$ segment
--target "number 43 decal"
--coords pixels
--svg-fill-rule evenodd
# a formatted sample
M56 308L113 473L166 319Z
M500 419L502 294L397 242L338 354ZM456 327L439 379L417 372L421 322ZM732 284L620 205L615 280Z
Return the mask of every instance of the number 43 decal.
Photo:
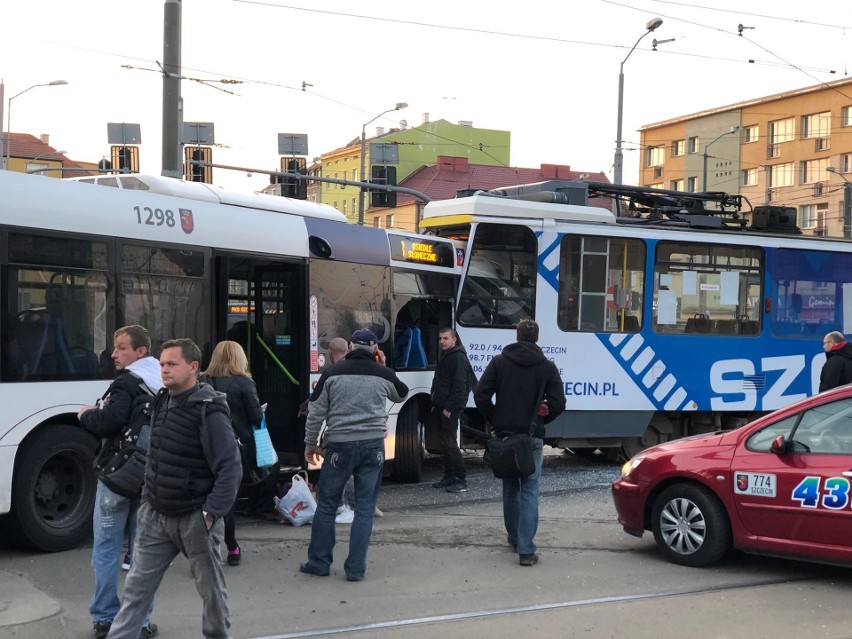
M818 476L807 476L792 490L792 499L800 502L800 507L809 508L817 508L821 500L821 505L826 508L835 510L844 509L849 503L850 481L843 477L834 477L826 479L823 484L823 493L820 492L820 485L822 478Z

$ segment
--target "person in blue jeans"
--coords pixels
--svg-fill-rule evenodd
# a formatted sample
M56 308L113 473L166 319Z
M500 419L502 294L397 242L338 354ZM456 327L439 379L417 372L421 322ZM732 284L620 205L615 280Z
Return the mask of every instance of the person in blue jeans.
M313 520L307 561L300 565L301 572L318 576L329 576L335 543L335 519L345 485L350 476L354 477L355 497L355 512L350 535L349 552L343 568L348 581L361 581L366 574L366 562L382 475L387 414L386 401L401 402L409 388L386 366L383 352L378 349L378 337L366 328L353 332L349 353L344 359L325 371L319 380L309 403L305 439L305 460L312 465L322 464L322 479L319 486L317 507ZM324 454L320 447L319 436L322 423L326 422Z
M95 462L95 471L98 478L93 519L94 539L91 562L95 576L95 591L89 606L95 639L104 639L120 607L118 591L118 570L121 560L126 528L130 527L129 553L132 551L141 482L132 494L120 494L125 485L111 474L109 464L128 428L140 421L147 422L149 413L145 413L154 395L162 386L159 363L151 354L151 341L148 331L140 325L129 325L115 331L112 356L117 374L103 398L95 405L85 405L78 411L78 420L85 429L101 438L101 444ZM150 623L152 603L145 618L140 637L146 639L157 635L157 625Z
M529 478L503 479L503 513L508 542L518 554L520 566L533 566L538 562L537 547L534 540L537 531L539 507L539 486L543 460L543 439L545 435L545 425L564 412L566 402L563 383L556 365L546 358L538 344L539 326L531 320L522 320L516 327L516 342L505 347L502 352L491 360L474 390L474 401L490 424L493 433L526 433L531 435L534 453L535 471ZM537 406L539 394L543 398ZM496 394L496 402L491 400Z

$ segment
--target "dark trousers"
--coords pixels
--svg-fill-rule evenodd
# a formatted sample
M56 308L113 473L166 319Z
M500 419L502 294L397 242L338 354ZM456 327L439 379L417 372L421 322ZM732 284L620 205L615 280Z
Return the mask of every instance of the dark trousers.
M440 435L439 443L444 459L445 475L465 479L466 473L462 454L458 445L458 437L459 419L445 416L442 408L433 407L430 419L437 428Z

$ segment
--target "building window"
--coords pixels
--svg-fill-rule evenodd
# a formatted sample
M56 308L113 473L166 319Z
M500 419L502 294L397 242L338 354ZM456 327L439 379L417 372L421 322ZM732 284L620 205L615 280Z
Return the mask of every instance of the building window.
M689 192L696 192L697 186L698 178L694 176L687 178L687 186L686 190Z
M755 125L744 127L744 132L743 139L744 143L750 143L758 141L759 137L759 127Z
M381 217L379 216L375 216L373 220L373 226L376 228L381 228Z
M794 118L786 118L786 119L774 121L769 123L769 144L773 145L791 141L794 139L795 131L795 127Z
M672 180L670 183L670 190L683 191L684 183L683 178L678 180Z
M819 182L828 180L828 176L826 170L828 163L828 159L819 159L815 160L805 161L801 162L801 184L807 184Z
M742 177L741 186L753 186L757 185L758 181L758 175L757 168L752 168L748 169L742 170Z
M390 214L385 216L385 224L386 228L392 228L394 225L394 214Z
M852 126L852 106L847 106L841 108L841 126L845 127Z
M649 147L646 152L647 154L646 158L648 167L661 166L664 162L664 149L661 145L656 147Z
M852 171L852 154L843 154L840 158L840 168L842 172L847 173Z
M830 112L825 112L821 113L802 116L802 138L805 139L822 137L826 137L830 135L831 116Z
M792 186L794 185L794 168L792 163L787 163L783 164L773 165L770 168L769 180L770 178L769 187L773 188L777 187Z
M817 217L815 205L804 205L800 207L800 219L799 226L803 229L811 229L816 227L817 223L816 217Z
M685 149L685 140L676 140L672 142L671 153L672 157L675 157L684 155Z
M688 153L699 153L699 137L696 136L688 138Z
M354 212L356 209L356 198L352 198L351 205L351 210Z
M343 215L345 216L347 213L347 201L344 200L342 203L343 208L342 211Z

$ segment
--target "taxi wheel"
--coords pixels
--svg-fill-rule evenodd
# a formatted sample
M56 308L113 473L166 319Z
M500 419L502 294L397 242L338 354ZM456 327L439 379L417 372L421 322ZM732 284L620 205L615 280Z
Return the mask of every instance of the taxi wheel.
M731 527L726 511L716 496L708 489L702 486L684 483L670 486L659 495L654 505L652 517L652 529L655 540L663 555L670 561L677 564L695 567L708 566L720 560L731 547Z

